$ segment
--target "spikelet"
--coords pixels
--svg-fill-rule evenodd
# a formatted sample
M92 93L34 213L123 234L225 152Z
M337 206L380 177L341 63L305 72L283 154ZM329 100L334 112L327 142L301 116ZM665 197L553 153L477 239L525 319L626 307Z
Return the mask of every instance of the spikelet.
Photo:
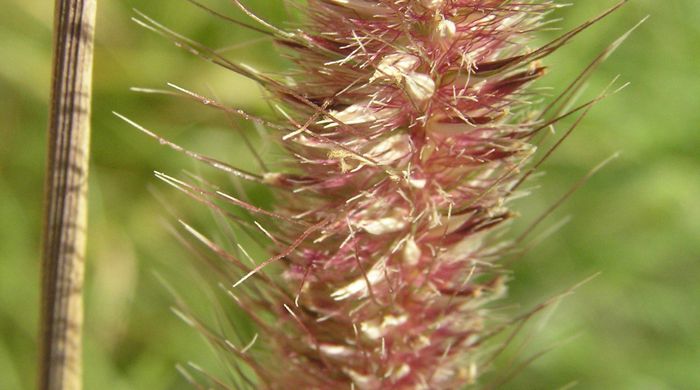
M193 52L256 81L268 90L280 114L278 119L263 119L222 105L193 92L179 90L190 97L268 128L294 159L285 172L248 173L189 151L191 156L244 179L264 183L275 191L276 209L265 211L223 192L203 188L160 174L161 178L222 214L227 214L222 203L244 208L259 221L254 223L231 216L244 230L262 232L269 242L270 257L252 267L237 253L229 253L187 224L184 228L227 264L228 292L257 325L264 347L236 346L184 314L222 349L250 367L258 378L241 381L236 387L280 389L457 389L476 381L486 356L484 344L499 328L499 322L489 314L488 303L503 296L506 271L498 264L509 245L492 233L515 215L507 207L517 188L532 171L524 169L534 153L533 137L561 117L590 107L590 102L567 114L535 112L525 87L546 72L539 60L560 47L573 36L614 9L537 49L528 48L527 42L556 5L549 1L456 0L311 0L297 5L306 18L296 31L283 31L254 16L243 4L233 1L260 26L247 26L272 36L297 67L283 78L274 78L227 60L215 52L175 34L147 19L141 23L170 37ZM284 266L281 275L274 275L264 268L274 263ZM180 148L149 132L173 148Z

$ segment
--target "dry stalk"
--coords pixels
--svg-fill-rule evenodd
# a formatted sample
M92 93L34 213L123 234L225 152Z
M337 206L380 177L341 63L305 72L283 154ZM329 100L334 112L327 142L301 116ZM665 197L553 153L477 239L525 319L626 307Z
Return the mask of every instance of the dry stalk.
M53 72L48 134L49 138L45 187L43 244L42 261L42 292L38 389L81 389L81 335L83 315L82 295L87 214L87 182L89 151L92 66L96 0L55 0Z

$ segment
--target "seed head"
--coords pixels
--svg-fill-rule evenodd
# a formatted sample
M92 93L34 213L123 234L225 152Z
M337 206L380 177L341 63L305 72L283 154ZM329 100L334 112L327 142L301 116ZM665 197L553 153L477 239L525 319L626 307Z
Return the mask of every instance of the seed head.
M504 293L503 277L496 264L497 246L488 241L488 233L512 217L504 206L519 169L534 149L527 141L533 126L522 113L527 103L521 88L544 73L544 68L527 55L526 40L552 5L543 2L513 4L501 1L405 1L309 0L304 29L305 45L286 43L299 69L293 75L294 94L284 89L272 90L292 114L295 135L284 144L297 159L296 174L286 176L296 182L293 196L281 196L279 211L318 229L286 255L285 283L298 293L295 319L281 313L274 347L282 366L265 375L270 388L361 389L455 389L477 378L481 339L490 320L484 305ZM309 228L289 225L278 232L285 242L293 242Z
M270 129L294 159L285 170L254 175L228 167L234 174L270 185L278 201L274 211L262 210L221 192L214 193L168 178L169 182L220 212L213 200L230 202L257 215L254 226L237 220L247 229L262 232L270 242L271 257L251 269L238 255L228 253L187 226L187 230L232 266L231 275L238 275L230 294L258 325L267 352L216 342L254 369L260 389L457 389L476 380L488 353L483 344L495 333L499 323L489 312L487 303L504 296L506 275L499 262L507 246L493 232L515 216L507 207L523 177L522 172L536 148L530 140L551 122L533 109L526 86L546 73L539 60L569 41L576 30L538 49L527 48L528 41L555 5L551 1L455 0L311 0L299 5L305 20L294 33L280 30L257 18L237 0L233 1L262 25L297 66L281 80L226 62L226 66L257 81L269 91L281 116L276 120L261 119L230 109L226 110ZM285 265L281 277L270 276L266 267L274 262ZM219 56L187 43L210 60L221 64Z

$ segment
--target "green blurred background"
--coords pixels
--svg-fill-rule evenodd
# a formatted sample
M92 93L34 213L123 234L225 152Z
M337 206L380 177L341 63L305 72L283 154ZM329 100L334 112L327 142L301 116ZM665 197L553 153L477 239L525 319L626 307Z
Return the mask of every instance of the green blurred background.
M537 85L560 89L600 50L647 14L652 16L594 76L584 96L592 97L617 74L631 86L597 106L582 126L546 165L534 195L516 205L523 215L517 230L533 219L593 166L618 150L623 156L605 168L544 224L545 228L570 215L573 220L517 263L508 303L519 303L523 310L597 272L602 274L562 302L526 348L528 354L566 340L528 368L506 387L516 389L556 389L576 381L581 389L700 389L700 134L700 4L695 0L636 0L546 61L552 72ZM177 174L184 169L197 172L203 168L132 129L111 114L114 109L184 145L245 167L255 167L250 156L220 114L183 99L129 92L131 86L163 88L168 81L202 92L214 91L221 101L258 113L268 112L256 85L188 54L130 21L134 6L177 31L217 48L229 47L228 55L264 70L275 71L285 67L272 53L272 46L254 34L218 20L183 1L100 0L98 7L94 84L94 101L85 333L85 389L160 389L189 388L174 370L175 363L191 361L216 366L216 359L204 342L169 311L172 299L154 276L154 270L174 280L185 280L192 269L185 252L167 232L168 215L149 189L157 189L183 214L198 219L206 212L174 194L152 176L153 169ZM38 306L39 247L46 122L51 55L52 8L44 1L3 0L0 16L0 348L0 389L29 389L34 387ZM562 28L572 27L613 3L588 0L556 12ZM285 21L284 9L278 0L247 1L257 13L280 25ZM241 16L230 1L214 0L208 3L231 15ZM202 294L191 299L199 306L207 299Z

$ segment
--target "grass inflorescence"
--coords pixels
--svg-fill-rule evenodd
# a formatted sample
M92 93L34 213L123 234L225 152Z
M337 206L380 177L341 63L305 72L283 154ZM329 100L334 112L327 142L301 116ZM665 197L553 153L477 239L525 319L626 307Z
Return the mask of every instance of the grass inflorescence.
M273 26L237 0L232 1L248 19L236 20L195 2L198 7L274 41L295 67L282 75L269 74L233 61L219 52L180 35L140 13L134 20L195 54L254 81L264 88L277 116L262 117L222 103L204 94L173 85L170 91L266 129L290 158L282 168L273 170L254 152L260 170L254 173L186 149L123 117L126 121L170 147L237 178L270 187L275 199L275 207L267 209L200 179L183 180L158 172L157 177L183 192L259 240L269 251L268 258L254 260L242 246L230 251L182 220L180 229L195 239L181 241L221 275L223 289L257 326L258 336L236 344L196 319L182 307L176 312L234 360L234 388L307 389L453 389L478 382L481 372L488 369L513 337L493 339L507 329L517 329L552 300L516 318L493 314L490 303L504 296L509 273L506 262L531 247L528 236L546 213L515 239L504 238L503 227L517 215L509 208L513 200L525 194L522 186L580 122L593 105L618 89L612 85L591 101L575 104L577 92L591 73L619 44L624 36L583 67L582 73L561 94L542 104L542 95L528 86L547 72L542 60L587 28L619 8L623 2L540 47L528 46L538 31L549 27L548 15L559 6L552 1L454 0L311 0L291 3L303 17L292 29ZM533 161L539 146L561 119L575 117L574 123ZM586 176L562 197L563 201L591 175ZM281 266L281 272L269 272L272 264ZM197 382L183 366L186 377ZM211 377L214 384L229 386Z

